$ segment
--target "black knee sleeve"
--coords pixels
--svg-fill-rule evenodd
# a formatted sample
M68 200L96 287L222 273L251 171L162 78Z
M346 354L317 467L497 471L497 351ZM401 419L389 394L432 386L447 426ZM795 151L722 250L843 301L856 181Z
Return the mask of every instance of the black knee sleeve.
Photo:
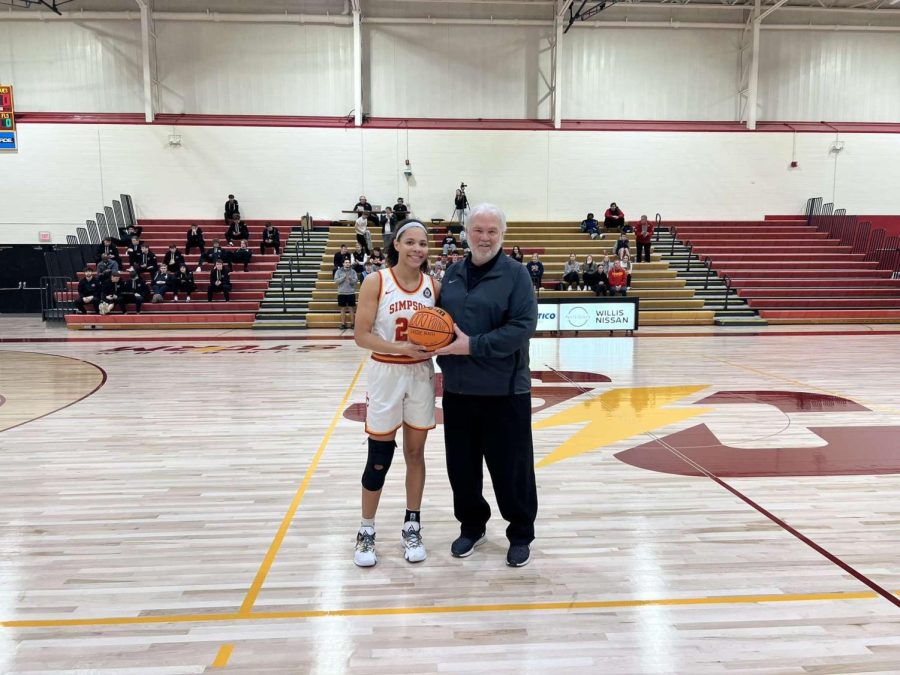
M397 443L393 441L380 441L368 438L368 454L366 467L362 476L362 486L368 491L378 491L382 489L387 472L392 462Z

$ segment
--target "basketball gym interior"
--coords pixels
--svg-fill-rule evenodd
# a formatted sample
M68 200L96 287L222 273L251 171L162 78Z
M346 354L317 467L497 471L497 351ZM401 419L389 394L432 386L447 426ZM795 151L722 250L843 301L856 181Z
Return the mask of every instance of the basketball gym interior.
M803 674L900 673L900 4L890 0L0 0L0 674L401 673ZM352 562L366 444L367 352L339 306L335 255L365 243L366 258L352 258L361 279L397 224L387 209L422 223L427 233L431 276L467 262L465 216L482 203L505 213L502 251L543 265L533 284L539 319L529 347L534 463L539 503L530 565L507 567L504 523L485 474L485 493L492 510L485 543L469 558L450 555L458 529L446 467L441 408L442 374L436 373L437 427L428 434L422 524L428 559L410 565L399 547L405 500L402 454L387 477L378 514L379 564L363 569ZM85 275L111 279L110 257L122 278L147 284L143 301L84 302ZM196 286L155 285L153 277L172 247ZM617 293L580 275L588 258L629 273ZM206 249L187 246L193 225L204 233ZM229 271L228 293L219 292L216 268ZM224 266L207 254L218 239Z

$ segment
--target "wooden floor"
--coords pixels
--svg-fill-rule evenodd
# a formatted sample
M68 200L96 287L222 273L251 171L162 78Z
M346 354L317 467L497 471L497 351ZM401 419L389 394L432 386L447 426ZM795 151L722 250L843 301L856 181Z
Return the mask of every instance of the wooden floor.
M448 545L457 533L445 471L441 427L430 435L423 528L429 559L414 567L403 561L398 537L404 508L402 458L394 463L377 520L379 565L359 570L352 562L365 443L357 412L365 397L365 353L333 331L278 336L246 332L139 337L69 335L26 320L0 320L0 673L180 674L185 673L899 673L900 662L900 334L891 330L789 331L640 331L637 338L533 340L536 463L540 503L532 564L519 570L505 567L504 522L494 515L485 545L468 559L452 559Z

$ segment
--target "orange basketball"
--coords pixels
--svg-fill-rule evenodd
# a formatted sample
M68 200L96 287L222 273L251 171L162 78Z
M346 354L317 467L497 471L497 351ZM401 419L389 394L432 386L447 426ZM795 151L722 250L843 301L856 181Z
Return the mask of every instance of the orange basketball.
M430 352L448 345L454 340L454 322L447 312L439 308L428 307L417 310L409 321L407 333L409 342L426 347Z

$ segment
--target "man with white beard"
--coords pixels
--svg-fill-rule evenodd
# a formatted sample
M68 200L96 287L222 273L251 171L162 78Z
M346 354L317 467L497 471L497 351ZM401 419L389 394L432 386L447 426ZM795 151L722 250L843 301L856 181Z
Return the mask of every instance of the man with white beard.
M531 426L531 381L529 361L529 343L537 324L537 304L527 268L503 254L502 247L507 224L504 212L492 204L482 204L472 209L465 223L470 253L464 260L451 265L444 275L439 304L455 321L456 341L436 352L443 375L443 409L447 467L454 498L454 515L460 523L460 536L450 545L453 557L468 557L484 539L491 509L483 496L483 463L487 464L502 517L509 522L506 532L509 543L507 565L518 568L530 562L530 545L533 540L537 505Z

